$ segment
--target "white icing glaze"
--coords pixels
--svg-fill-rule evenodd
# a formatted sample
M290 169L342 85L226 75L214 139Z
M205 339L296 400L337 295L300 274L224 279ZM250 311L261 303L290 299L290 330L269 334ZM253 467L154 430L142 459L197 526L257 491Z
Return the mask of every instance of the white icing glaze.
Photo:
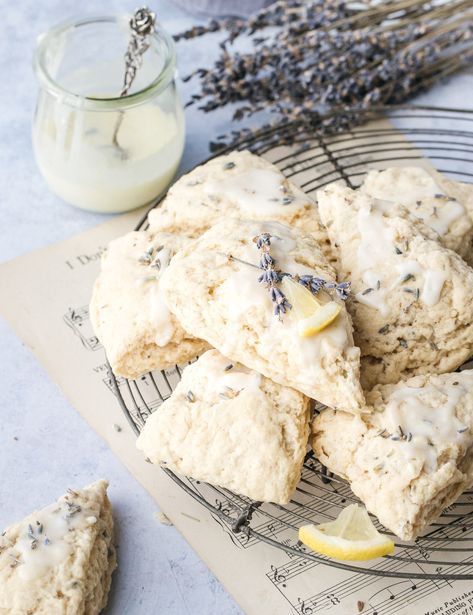
M412 204L419 200L426 198L430 198L438 194L442 193L442 191L433 178L426 170L421 167L409 167L404 169L398 174L395 175L389 174L389 182L382 180L386 173L382 171L370 177L366 187L368 194L374 198L394 202L402 202Z
M176 109L176 113L165 111L155 104L142 104L126 110L122 115L118 141L126 156L121 155L121 150L112 146L112 139L118 118L118 112L86 111L62 104L60 99L48 98L48 104L41 107L34 126L33 140L37 162L42 173L53 191L70 203L89 210L104 212L126 211L148 203L163 191L170 182L182 156L184 141L184 126L181 112Z
M432 270L428 269L424 274L424 283L420 299L428 306L433 306L439 301L443 286L447 278L445 272Z
M442 190L428 172L420 167L404 169L400 174L390 174L388 181L384 172L369 177L364 188L369 195L377 199L381 209L388 211L393 202L407 206L410 211L424 222L441 236L445 235L451 224L465 213L464 207L456 201L437 197L442 194ZM417 208L417 204L428 199L428 206Z
M293 194L284 183L284 178L279 172L269 169L254 169L245 173L232 175L221 181L208 182L203 189L210 196L220 198L224 196L237 204L242 211L254 214L255 211L264 216L269 216L280 213L283 208L288 207L292 209L298 209L310 202L308 198L302 198ZM285 202L284 199L291 199L291 202Z
M400 447L407 460L421 460L426 471L431 472L437 468L437 452L444 446L450 443L457 443L465 449L473 443L473 434L457 418L455 410L461 398L470 390L473 383L473 372L466 371L459 374L451 374L449 382L441 386L431 384L422 388L404 387L395 391L392 395L380 420L383 427L396 438L400 435L399 426L407 439L395 442L395 445Z
M231 398L244 391L252 395L261 390L260 389L262 375L238 363L233 361L222 355L214 356L207 366L207 375L208 379L211 384L211 388L214 393L224 398L226 397Z
M407 275L410 274L415 276L423 274L423 269L420 265L416 260L403 259L396 263L396 269L399 274L399 279L397 283L401 284Z
M145 269L146 275L141 275L136 281L137 284L149 284L148 301L149 299L149 319L157 327L157 333L154 340L157 345L161 347L165 346L172 340L175 330L170 311L167 307L159 288L159 279L163 272L167 267L173 255L170 249L165 246L149 244L158 252L153 252L152 262L159 258L160 265L159 269L150 265Z
M357 218L357 222L360 239L357 254L358 265L365 288L354 295L357 301L378 310L384 318L390 313L389 296L391 292L400 286L405 284L409 287L419 288L420 293L420 300L426 305L430 307L434 305L439 301L446 276L444 272L430 269L424 269L417 260L407 258L401 254L396 254L394 238L392 231L384 222L382 211L378 205L379 201L374 201L373 204L364 204L360 207ZM391 285L386 284L387 273L391 267L398 273L398 277ZM414 280L405 280L408 274L414 275Z
M224 368L232 363L227 359L216 374L211 378L216 390L219 395L225 395L232 392L238 392L245 391L253 393L260 388L261 380L261 375L255 371L247 369L241 365L237 364L226 372Z
M71 544L65 540L69 532L74 529L80 529L97 522L96 517L88 515L83 509L68 508L64 501L50 505L36 514L33 521L22 525L15 546L10 549L9 555L19 561L18 574L22 579L29 580L38 578L46 574L49 570L65 561L71 553ZM32 549L32 536L36 539L36 547ZM33 531L31 535L29 524Z
M434 213L430 216L426 216L420 215L419 217L422 219L441 236L445 235L452 223L465 213L464 207L459 202L450 200L449 201L439 200Z
M382 315L387 316L389 309L386 301L387 295L387 289L383 283L385 276L384 272L386 261L387 251L393 248L394 236L392 230L384 224L381 210L367 203L361 206L357 215L357 224L360 237L360 241L357 252L357 259L366 288L373 289L368 293L363 295L364 289L355 295L358 301L379 310Z
M163 347L167 345L172 340L175 330L169 310L159 290L159 281L158 284L149 297L150 301L150 309L151 319L157 328L157 332L155 336L155 342L158 346Z

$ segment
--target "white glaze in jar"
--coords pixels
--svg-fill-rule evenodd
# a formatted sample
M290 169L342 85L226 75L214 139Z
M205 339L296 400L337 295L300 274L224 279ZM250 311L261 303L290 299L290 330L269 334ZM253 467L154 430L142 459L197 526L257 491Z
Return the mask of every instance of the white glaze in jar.
M174 85L175 57L173 42L167 34L157 28L129 94L119 99L124 69L123 57L129 34L126 19L103 17L67 23L54 29L41 39L35 57L35 68L41 85L33 127L33 142L38 166L49 186L55 193L69 203L85 209L102 212L123 212L149 203L167 187L176 171L182 156L184 141L184 122L182 108ZM113 139L117 122L121 122L115 144Z

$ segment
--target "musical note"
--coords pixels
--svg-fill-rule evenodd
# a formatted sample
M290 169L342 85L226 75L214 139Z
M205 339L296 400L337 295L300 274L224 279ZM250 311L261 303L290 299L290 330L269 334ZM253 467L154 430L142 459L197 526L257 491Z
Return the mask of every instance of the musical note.
M299 610L298 612L302 615L309 615L313 613L313 609L308 605L306 605L305 601L298 597Z
M280 569L275 567L276 566L271 565L271 569L273 572L273 578L276 583L283 583L286 581L286 577ZM283 569L284 571L285 573L285 569Z
M335 594L332 593L327 595L327 599L330 600L331 604L335 605L340 604L340 600L339 599Z
M89 319L89 310L88 306L83 306L79 308L69 308L63 319L66 324L79 339L82 345L87 349L93 351L100 350L102 346L95 334Z

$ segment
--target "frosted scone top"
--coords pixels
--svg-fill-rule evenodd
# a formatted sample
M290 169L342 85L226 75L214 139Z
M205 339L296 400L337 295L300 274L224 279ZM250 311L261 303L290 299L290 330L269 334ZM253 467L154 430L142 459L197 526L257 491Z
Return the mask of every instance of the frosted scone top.
M473 258L470 247L473 236L473 186L452 181L432 169L428 170L417 166L409 167L393 167L381 171L373 170L368 173L360 189L364 193L378 200L379 204L388 212L395 205L404 205L411 214L421 220L436 233L439 240L443 245L459 253L469 265L473 264Z
M329 405L344 406L359 410L363 405L363 397L358 381L358 350L353 345L350 319L342 302L340 314L333 322L314 335L302 338L299 334L299 321L293 309L281 309L281 285L270 289L263 278L268 272L261 268L262 253L254 239L264 234L270 237L270 258L274 261L277 271L289 274L294 278L307 276L336 284L334 270L328 263L312 238L276 222L256 222L230 219L216 225L176 255L162 276L162 287L167 304L186 330L205 339L223 354L286 386L291 386L305 394ZM324 288L320 294L337 302L336 289Z

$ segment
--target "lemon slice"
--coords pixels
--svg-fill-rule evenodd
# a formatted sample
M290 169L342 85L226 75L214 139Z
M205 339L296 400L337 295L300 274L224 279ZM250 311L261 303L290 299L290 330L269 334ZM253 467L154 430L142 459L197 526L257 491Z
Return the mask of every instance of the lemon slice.
M331 300L330 302L322 306L310 317L300 320L298 324L298 329L300 337L309 337L322 330L334 321L342 310L341 305Z
M292 306L293 311L298 321L298 332L301 337L309 337L322 330L334 321L342 310L341 305L334 301L330 301L324 304L317 299L309 290L299 283L286 276L281 281L281 289Z
M299 540L312 550L332 558L343 560L368 560L392 553L394 549L394 543L388 538L377 531L372 522L365 508L356 504L352 504L344 509L334 521L329 522L318 525L307 525L299 528Z

